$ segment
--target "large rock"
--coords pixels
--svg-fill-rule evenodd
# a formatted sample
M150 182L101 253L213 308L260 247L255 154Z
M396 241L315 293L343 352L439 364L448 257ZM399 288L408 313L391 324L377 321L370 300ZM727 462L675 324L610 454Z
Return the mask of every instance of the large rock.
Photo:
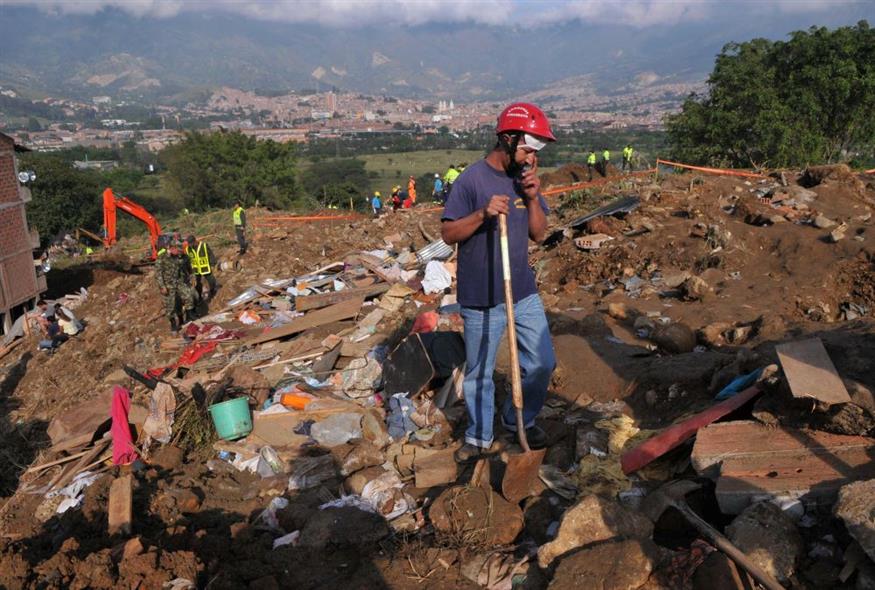
M518 536L524 525L523 513L518 505L510 503L494 491L474 486L454 486L441 493L434 502L429 512L429 517L437 530L446 535L459 541L496 546L509 544Z
M577 590L585 588L603 590L636 590L646 583L658 558L658 550L654 543L648 539L632 539L603 543L576 552L561 559L549 586L549 590Z
M357 546L372 545L390 533L385 518L377 514L352 507L318 509L301 531L300 544L303 546L321 548L330 544L338 546Z
M651 537L653 530L653 523L641 514L628 510L618 503L595 495L588 495L566 511L561 520L556 538L551 542L541 546L538 552L538 563L543 568L548 568L556 558L568 552L597 542L627 538L643 539Z
M835 515L843 521L848 531L857 541L869 557L875 562L875 479L865 481L860 481L849 484L841 488L834 510Z
M696 337L694 332L686 325L682 323L672 323L667 325L661 325L656 327L651 336L651 340L655 343L662 349L672 354L687 353L692 352L696 345Z
M798 559L802 556L804 549L803 541L793 521L776 505L770 502L759 502L748 507L727 527L726 533L730 540L749 556L751 560L780 581L785 583L794 572Z

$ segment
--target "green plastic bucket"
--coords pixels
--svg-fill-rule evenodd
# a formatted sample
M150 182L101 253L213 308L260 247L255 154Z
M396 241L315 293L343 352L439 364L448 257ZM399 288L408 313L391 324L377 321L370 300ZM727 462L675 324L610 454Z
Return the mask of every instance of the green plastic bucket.
M252 429L252 421L247 397L240 397L209 406L211 416L219 437L225 440L234 440L248 435Z

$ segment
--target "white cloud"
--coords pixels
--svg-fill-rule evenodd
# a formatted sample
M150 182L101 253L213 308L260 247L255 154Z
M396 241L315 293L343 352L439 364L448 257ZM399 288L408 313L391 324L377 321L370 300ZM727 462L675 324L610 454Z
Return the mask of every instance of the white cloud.
M0 0L0 5L24 5L35 6L47 12L62 14L92 14L109 7L117 8L139 17L171 17L183 12L224 12L261 20L295 23L312 23L330 26L351 27L369 24L416 25L432 22L452 23L470 21L482 24L498 25L510 23L515 0L214 0Z
M185 12L223 12L271 22L312 23L335 27L354 27L362 25L418 25L428 23L448 23L471 22L488 25L516 25L525 24L546 25L570 21L598 24L623 24L639 27L671 24L746 14L754 18L769 13L813 13L834 10L838 7L871 4L872 0L622 0L614 3L602 0L0 0L0 5L34 5L45 11L60 14L91 14L108 7L118 8L138 17L166 18Z

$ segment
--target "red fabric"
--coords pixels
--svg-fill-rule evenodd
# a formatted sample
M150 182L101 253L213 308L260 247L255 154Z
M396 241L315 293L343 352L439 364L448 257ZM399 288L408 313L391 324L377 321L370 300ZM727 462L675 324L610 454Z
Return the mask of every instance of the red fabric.
M111 431L113 450L113 463L117 465L133 463L138 457L132 439L130 426L128 420L128 414L130 406L130 395L128 390L116 384L113 390L111 413L112 422Z
M218 341L209 341L207 342L193 343L184 350L178 361L176 366L189 367L195 363L202 357L207 354L213 352L218 345Z
M420 314L416 317L410 333L426 333L433 332L438 325L439 317L438 313L434 311L428 311Z

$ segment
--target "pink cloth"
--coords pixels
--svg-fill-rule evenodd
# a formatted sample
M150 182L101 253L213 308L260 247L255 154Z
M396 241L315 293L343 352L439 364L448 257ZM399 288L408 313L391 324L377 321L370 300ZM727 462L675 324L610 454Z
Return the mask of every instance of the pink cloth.
M111 413L112 422L111 429L111 434L113 442L113 461L114 465L129 464L138 458L132 439L130 426L128 420L128 414L130 406L130 395L127 389L116 384L113 390Z

